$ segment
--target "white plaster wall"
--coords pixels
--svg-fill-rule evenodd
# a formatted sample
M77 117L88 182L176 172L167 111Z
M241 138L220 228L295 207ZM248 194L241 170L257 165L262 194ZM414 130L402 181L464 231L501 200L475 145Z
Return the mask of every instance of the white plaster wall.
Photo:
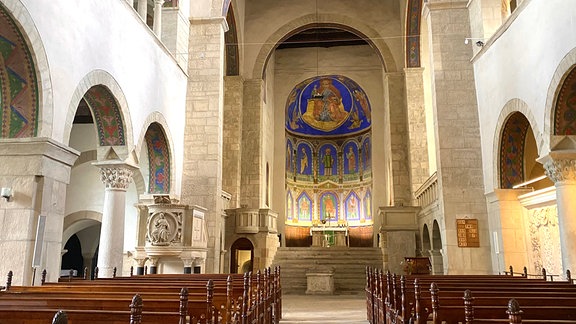
M39 33L46 52L53 90L54 118L52 138L62 142L65 137L65 122L72 96L79 83L86 75L95 70L103 70L110 74L119 85L129 107L121 107L125 111L129 110L130 120L124 122L131 124L134 132L128 142L136 143L146 117L156 110L162 112L170 126L174 147L181 148L184 131L184 118L187 76L178 66L172 56L163 46L130 6L124 1L111 0L70 2L62 0L49 1L21 0L28 10ZM181 178L183 153L181 149L177 149L174 155L177 179ZM179 180L176 187L180 192Z
M573 0L550 0L548 1L525 1L522 10L502 35L497 32L495 36L474 60L474 66L480 125L484 174L485 191L490 192L498 186L495 169L498 157L494 151L498 146L494 141L498 140L498 133L502 130L496 129L501 110L510 99L518 98L526 103L537 125L531 125L537 138L544 138L545 144L538 143L541 156L548 151L549 134L544 134L545 114L552 107L546 107L547 97L552 78L560 62L576 45L576 6Z
M306 79L317 75L340 74L350 78L356 82L365 90L372 108L372 146L373 174L376 168L385 168L386 164L375 161L385 161L385 146L375 140L379 136L375 133L375 129L385 130L384 110L385 104L383 85L382 65L374 50L369 45L355 46L324 48L318 48L318 55L315 48L275 50L274 99L274 114L275 126L274 130L275 148L274 164L275 168L273 182L272 209L279 213L279 228L285 218L285 130L285 110L286 100L290 92L297 84ZM374 206L386 205L387 201L383 200L385 190L377 190L378 186L375 182L372 194ZM317 56L322 59L317 63Z
M404 62L402 29L398 6L391 1L369 0L358 0L354 1L346 0L315 1L303 0L252 0L245 5L244 46L244 64L241 68L246 78L259 77L258 75L251 75L261 47L266 46L268 40L277 30L293 21L309 15L334 15L342 18L352 27L359 29L360 25L376 30L380 33L392 52L397 65L402 67ZM307 25L314 21L306 21Z
M96 149L98 141L97 139L96 128L94 124L75 124L71 131L69 146L77 150L82 153L88 151Z

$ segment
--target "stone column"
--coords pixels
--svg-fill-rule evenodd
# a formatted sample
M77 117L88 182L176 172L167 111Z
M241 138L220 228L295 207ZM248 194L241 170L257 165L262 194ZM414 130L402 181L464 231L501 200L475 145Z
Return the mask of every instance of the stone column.
M159 39L161 39L162 25L162 6L164 2L164 0L154 0L154 14L153 27L153 31Z
M244 83L241 76L226 76L224 82L225 91L224 96L224 134L223 167L224 172L227 176L222 179L223 183L223 189L230 194L231 200L229 204L229 208L236 208L240 206L239 199L241 188L241 172L242 138L242 130L243 116L242 112L243 102L243 91Z
M157 267L159 258L152 257L148 259L150 264L149 269L149 273L152 274L157 274Z
M136 273L136 275L144 275L144 267L147 259L145 258L134 258L134 260L137 264Z
M469 35L470 28L467 0L453 1L429 0L425 7L429 12L429 37L432 43L430 48L433 89L433 103L435 124L439 190L438 195L440 213L443 217L442 221L442 247L446 274L486 274L492 272L488 223L484 190L479 122L476 97L473 67L470 61L472 54L471 47L462 41ZM481 247L471 248L458 247L456 221L461 218L477 219Z
M181 259L184 265L183 272L185 274L190 274L192 273L192 269L193 259L191 258L183 258Z
M219 268L220 258L220 225L222 210L222 179L223 105L224 42L224 33L226 29L226 23L223 17L213 18L191 18L190 23L189 54L188 72L190 76L188 83L186 117L186 127L184 137L184 156L181 201L182 204L202 206L207 209L205 216L208 232L208 243L206 265L206 273L217 272Z
M101 179L106 186L104 199L98 259L99 278L109 278L113 276L113 268L117 268L118 273L122 273L124 241L125 205L126 191L132 179L134 167L120 161L104 161L93 163L101 170Z
M143 20L145 24L147 20L147 0L138 0L137 12Z
M555 183L558 218L558 224L560 235L560 240L562 259L563 273L568 269L572 271L576 268L576 199L576 151L572 151L564 153L560 153L552 151L546 156L537 160L544 165L546 175Z
M408 123L409 159L411 186L412 193L426 182L430 175L428 154L427 133L424 95L423 80L423 68L405 68L405 85L408 119Z

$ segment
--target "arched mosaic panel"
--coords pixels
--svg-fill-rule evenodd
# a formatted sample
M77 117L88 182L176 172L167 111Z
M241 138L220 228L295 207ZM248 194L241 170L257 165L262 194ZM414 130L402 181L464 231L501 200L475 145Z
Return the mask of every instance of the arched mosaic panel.
M299 143L296 154L297 160L297 173L302 175L311 176L312 174L312 166L313 162L312 157L312 150L309 144L305 143Z
M333 221L338 221L339 217L339 212L338 214L339 206L337 196L334 192L325 192L321 195L320 202L320 207L319 212L320 216L320 220Z
M372 207L371 192L372 191L368 190L365 195L363 203L364 211L364 216L366 220L371 220L372 218Z
M359 220L360 218L360 200L357 194L353 191L346 197L345 202L345 208L346 220Z
M84 96L85 99L92 112L98 132L99 144L101 146L120 146L125 145L125 137L124 126L120 111L119 105L109 89L101 85L91 87Z
M0 138L17 138L34 137L37 133L39 109L37 79L31 53L19 29L4 7L0 3L0 117L1 129Z
M160 125L156 123L152 123L147 130L145 137L147 147L149 163L149 193L170 193L170 158L169 147L164 133Z
M286 198L286 212L287 218L288 220L292 220L294 216L294 203L292 195L292 191L288 190Z
M509 117L504 127L500 145L500 185L502 189L510 189L515 185L525 181L524 168L524 153L526 134L529 127L529 123L527 119L523 114L516 112Z
M338 181L338 161L337 148L332 144L326 144L319 147L318 160L319 165L318 172L318 181L321 182L327 180Z
M561 86L556 103L554 114L554 135L576 135L576 66L569 73Z
M286 164L285 168L287 173L291 174L294 173L294 166L293 161L294 163L293 156L293 145L291 141L287 139L286 146Z
M358 173L359 167L358 152L359 152L357 143L351 141L344 146L343 155L344 170L344 174L354 174Z
M305 221L311 221L312 219L312 201L308 195L304 192L299 197L297 202L298 214L298 220Z

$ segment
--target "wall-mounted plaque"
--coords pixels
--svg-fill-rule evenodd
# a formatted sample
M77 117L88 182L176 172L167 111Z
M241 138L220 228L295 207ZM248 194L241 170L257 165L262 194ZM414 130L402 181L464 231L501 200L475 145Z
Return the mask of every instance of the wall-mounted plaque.
M479 241L478 228L478 219L457 219L457 231L458 247L479 247L480 245Z

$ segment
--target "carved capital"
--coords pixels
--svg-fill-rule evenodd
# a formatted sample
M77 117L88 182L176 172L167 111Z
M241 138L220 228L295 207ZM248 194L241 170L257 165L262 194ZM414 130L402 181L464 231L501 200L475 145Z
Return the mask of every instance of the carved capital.
M128 187L132 179L133 173L132 169L125 167L120 167L118 166L112 167L100 166L101 176L101 181L105 184L107 189L121 189L126 190Z
M151 267L152 266L157 266L158 264L159 259L155 257L152 257L148 259L148 261Z
M546 174L555 184L569 182L576 182L576 160L572 159L550 159L543 164Z

